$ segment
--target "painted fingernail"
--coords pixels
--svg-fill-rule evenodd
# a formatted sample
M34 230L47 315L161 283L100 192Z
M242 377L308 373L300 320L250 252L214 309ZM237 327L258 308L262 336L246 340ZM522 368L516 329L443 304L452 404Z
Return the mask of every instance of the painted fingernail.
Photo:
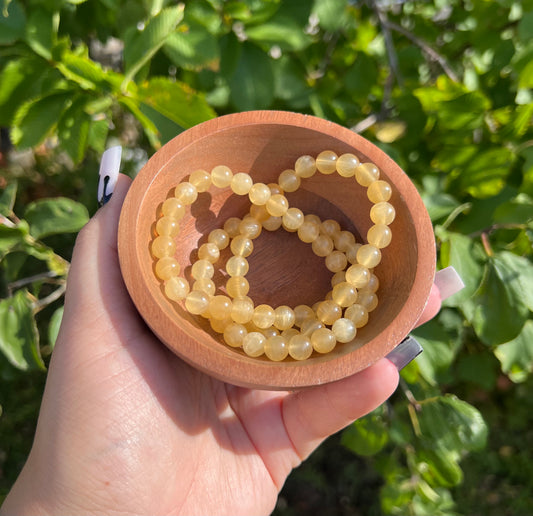
M122 150L122 146L117 146L107 149L102 155L100 163L98 188L97 197L99 205L102 206L109 201L113 192L119 175Z
M441 300L445 300L465 287L464 283L454 267L450 266L439 271L435 275L435 279L434 281L440 292Z
M385 357L394 364L399 371L407 365L421 353L422 353L423 349L419 342L411 336L408 336L394 349Z

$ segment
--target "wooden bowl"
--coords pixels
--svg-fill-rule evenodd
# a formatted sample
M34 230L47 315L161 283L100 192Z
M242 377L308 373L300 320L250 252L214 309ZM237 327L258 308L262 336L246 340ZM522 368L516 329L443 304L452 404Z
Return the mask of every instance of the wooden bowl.
M425 307L434 277L436 258L432 225L416 188L397 164L378 148L354 132L322 119L288 112L257 111L219 117L185 131L156 152L134 180L122 209L118 239L119 256L124 281L139 312L156 336L181 358L196 368L214 377L240 386L274 389L294 389L335 381L364 369L389 353L412 329ZM337 345L333 351L324 355L314 354L305 361L272 362L266 358L251 358L223 343L220 335L212 331L207 320L187 313L181 306L168 300L154 274L150 247L156 218L163 200L172 195L174 187L196 169L210 170L217 165L227 165L234 172L248 172L255 182L274 183L282 171L293 167L297 158L305 153L314 156L327 148L339 154L353 152L362 162L371 161L381 169L381 177L393 185L391 202L396 210L396 218L391 225L393 242L383 250L381 262L375 271L380 280L379 305L370 315L369 323L359 330L353 342ZM302 243L297 236L281 229L274 232L264 231L254 242L254 252L249 258L250 270L247 276L251 286L250 295L256 304L286 305L311 304L323 298L330 289L331 272L326 269L323 258L315 256L309 244ZM287 194L290 204L324 219L331 217L363 239L371 223L369 216L371 206L364 189L352 178L342 178L338 174L324 175L317 172L312 178L304 179L298 192ZM197 250L212 229L222 227L229 216L241 217L249 211L249 198L235 195L230 190L211 187L208 192L200 194L180 225L176 256L186 277L190 277L190 264L197 259ZM214 279L217 285L224 285L224 267L226 255L222 254Z

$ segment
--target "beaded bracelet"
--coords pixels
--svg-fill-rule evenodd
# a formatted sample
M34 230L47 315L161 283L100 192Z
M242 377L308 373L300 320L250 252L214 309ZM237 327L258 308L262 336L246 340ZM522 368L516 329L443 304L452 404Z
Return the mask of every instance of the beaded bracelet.
M214 331L222 334L226 343L233 347L242 347L247 355L256 357L264 354L272 360L278 361L290 356L298 361L308 358L313 352L326 353L332 350L338 342L348 342L355 338L356 329L366 324L369 312L377 306L376 291L380 283L371 271L381 260L381 249L389 245L391 238L390 224L395 218L394 207L388 203L392 193L390 185L379 178L379 170L371 163L361 163L353 154L344 154L339 157L332 151L324 151L315 158L301 155L293 169L281 172L277 184L254 183L248 174L240 173L234 175L227 166L217 166L209 173L202 170L195 171L175 189L174 196L164 201L156 227L156 235L151 246L155 264L155 276L164 282L164 294L172 301L184 301L185 309L191 313L208 318ZM301 305L293 309L283 306L274 309L268 305L254 306L252 300L246 296L249 286L245 276L248 270L247 256L254 250L252 240L258 236L263 228L273 231L281 227L297 234L301 240L311 244L315 253L325 257L327 267L336 274L332 279L332 293L312 307ZM356 244L354 235L342 230L335 220L322 221L315 215L305 215L297 208L291 208L283 193L297 191L303 178L310 177L318 170L325 175L336 171L343 177L354 177L360 185L367 187L367 196L374 205L369 215L374 225L367 232L367 244ZM195 281L191 291L188 281L179 275L180 266L174 256L180 221L185 213L185 207L195 202L199 192L206 192L212 183L221 189L230 186L234 193L249 196L251 203L250 213L242 219L232 217L225 222L224 228L211 231L207 242L198 249L199 260L192 264L191 273ZM233 299L224 295L215 295L216 287L211 279L221 251L229 245L234 255L226 262L226 270L230 276L226 284L226 291Z

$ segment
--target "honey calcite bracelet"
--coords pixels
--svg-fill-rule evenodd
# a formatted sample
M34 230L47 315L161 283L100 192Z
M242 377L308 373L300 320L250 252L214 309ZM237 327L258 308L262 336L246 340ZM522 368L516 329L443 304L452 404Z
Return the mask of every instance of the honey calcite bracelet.
M380 282L372 271L381 261L381 250L390 244L392 236L389 226L395 218L395 209L389 202L392 192L390 184L379 179L379 169L371 163L362 163L352 154L337 155L332 151L323 151L315 158L307 155L299 157L293 169L282 171L276 184L254 183L249 174L233 172L221 164L210 171L197 170L175 188L174 195L163 202L151 247L156 277L164 283L164 293L169 300L182 303L188 312L208 318L213 330L223 335L224 341L231 347L240 348L252 358L265 354L270 360L279 361L289 356L296 360L304 360L314 352L329 353L338 343L350 342L355 338L356 330L367 323L369 314L378 304L376 292ZM248 296L249 285L246 276L249 266L246 258L253 252L253 241L264 230L275 231L281 227L312 246L314 253L325 258L326 266L333 274L331 291L326 298L310 307L306 305L273 307L263 304L256 306ZM367 188L367 195L372 204L369 217L374 224L367 232L367 244L356 243L354 235L347 231L342 231L338 222L330 219L323 221L314 214L305 215L298 208L290 207L284 192L295 192L300 186L301 180L315 174L317 170L324 174L338 173L343 177L353 177L362 186ZM210 231L207 241L198 248L198 260L192 264L191 271L194 282L191 289L188 281L180 275L180 266L174 256L180 221L186 213L186 207L195 202L199 193L207 191L211 185L221 188L230 187L236 195L248 195L251 203L250 212L241 219L234 217L227 219L223 227ZM229 278L225 284L227 295L216 293L217 288L213 281L214 265L219 260L220 252L229 246L233 256L227 260L225 268Z

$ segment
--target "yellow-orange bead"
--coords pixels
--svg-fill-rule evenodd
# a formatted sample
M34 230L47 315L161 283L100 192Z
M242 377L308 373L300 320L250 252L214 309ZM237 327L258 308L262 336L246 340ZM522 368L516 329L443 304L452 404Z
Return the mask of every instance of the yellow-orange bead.
M185 306L188 312L195 315L199 315L203 313L209 306L209 297L204 292L192 290L186 297L185 300Z
M226 319L230 318L232 310L232 302L230 298L226 296L222 295L217 295L210 298L209 303L209 312L211 317L215 319Z
M216 289L216 285L211 279L207 278L202 278L195 281L192 286L192 289L201 291L205 293L209 296L214 296Z
M325 264L329 271L336 273L346 268L348 262L346 256L343 252L339 251L332 251L325 259Z
M304 218L303 212L299 209L294 207L290 207L287 211L282 217L282 224L285 229L290 232L297 231L302 224L303 224Z
M343 270L336 273L332 276L331 281L331 286L334 287L340 283L345 282L346 280L346 271Z
M251 203L257 205L265 205L268 200L270 199L271 195L271 190L266 184L262 183L255 183L250 190L248 194Z
M239 229L241 221L242 220L236 217L229 217L225 222L223 227L224 231L228 234L229 238L233 238L241 233Z
M230 186L231 186L232 191L238 195L247 195L252 187L253 185L253 181L250 175L245 173L237 173L232 177Z
M175 301L179 301L185 298L190 291L190 286L186 279L178 276L174 276L165 282L164 287L165 294L170 300Z
M378 278L375 274L371 273L369 281L365 288L365 289L370 291L372 292L376 292L379 288L379 280Z
M231 276L245 276L249 270L249 266L248 262L244 257L238 256L232 256L227 260L226 265L226 269L227 273Z
M320 234L312 243L312 250L317 256L324 257L328 256L334 249L334 245L333 241L330 237L326 235Z
M356 264L357 262L357 253L360 248L363 244L356 243L354 244L350 244L346 250L345 252L347 259L350 264Z
M293 327L283 330L281 333L282 336L286 338L287 342L290 342L290 340L293 336L298 335L301 333L295 328Z
M233 299L231 311L231 316L232 320L238 323L243 324L249 323L252 319L254 312L254 305L252 299L246 296Z
M387 247L390 243L392 239L392 233L390 229L387 225L381 224L377 224L368 229L367 235L367 240L369 244L377 248L381 249Z
M366 308L368 312L372 311L377 307L378 303L378 299L377 294L368 290L364 289L359 291L358 296L358 304L360 304Z
M284 195L280 194L273 194L268 200L265 205L267 210L272 216L279 217L283 216L287 211L289 207L288 200Z
M174 237L178 235L180 229L178 221L174 217L164 216L157 221L156 226L156 233L159 235L163 235L167 236Z
M389 183L383 180L377 180L370 185L367 190L367 196L369 200L373 203L386 202L391 198L392 194L392 189Z
M294 169L297 175L301 178L308 178L314 175L316 171L316 163L315 159L311 156L307 155L304 155L299 157L295 163Z
M243 339L242 345L243 349L246 354L251 357L258 357L264 354L264 349L266 338L262 333L254 331L255 332L248 332L246 336Z
M155 269L155 275L160 279L164 281L169 279L174 276L178 275L180 271L180 266L176 259L172 257L163 257L156 262Z
M357 299L357 292L356 288L347 282L342 282L333 287L332 296L332 300L338 305L342 307L347 307L355 303Z
M370 277L370 273L367 267L360 264L352 264L346 271L346 281L353 286L358 289L363 288L368 284Z
M269 183L267 186L269 187L271 192L271 196L279 194L282 195L284 194L283 188L278 184L276 183Z
M239 225L239 231L241 235L247 237L251 239L255 239L260 235L262 228L261 224L258 220L251 216L245 216Z
M298 230L298 236L300 240L306 243L310 243L314 241L319 235L319 226L316 222L308 221L304 221Z
M360 304L354 304L346 309L344 314L344 318L347 318L353 321L356 327L356 328L360 328L366 325L369 318L368 311L365 307Z
M324 324L313 316L313 317L305 320L302 324L300 330L301 328L301 333L308 336L311 336L317 329L324 328Z
M332 219L326 219L321 223L320 228L321 233L328 236L332 238L338 233L340 232L340 224L336 221Z
M228 233L222 229L213 229L209 234L208 238L208 242L215 244L220 251L224 249L230 244L230 239Z
M288 344L285 338L279 335L268 338L267 339L264 346L264 350L265 354L270 360L275 361L280 361L285 359L288 355Z
M176 186L174 193L175 198L181 203L185 205L193 204L196 200L198 195L198 191L195 186L188 182L185 181Z
M272 337L280 335L280 332L274 327L272 326L264 329L260 329L260 331L264 334L267 339Z
M211 279L214 274L214 267L212 263L208 260L198 260L193 263L191 270L191 274L194 279L197 280L204 278Z
M232 320L228 318L222 319L218 319L210 318L210 315L202 314L201 315L206 317L209 318L209 322L211 327L215 332L223 334L227 327L231 324L233 324Z
M379 249L369 244L365 244L358 250L357 255L357 261L362 265L370 269L376 267L380 263L381 259L381 253Z
M304 222L310 222L316 224L320 229L320 226L322 222L320 218L317 215L313 214L308 214L304 216Z
M220 255L220 251L216 244L207 242L201 245L198 250L198 256L200 260L206 260L212 262L210 263L214 263L219 260Z
M234 347L241 347L243 343L244 338L247 334L247 330L243 325L235 323L231 323L224 328L223 336L224 340L229 346Z
M165 200L162 205L161 211L163 216L171 217L178 221L182 219L185 214L186 209L184 204L174 197L172 197Z
M263 220L262 227L265 229L269 231L275 231L279 229L281 227L282 223L282 217L280 217L270 216L269 218L264 221Z
M266 209L265 205L258 205L252 204L250 207L250 216L257 220L257 221L262 222L270 218L271 216Z
M162 258L168 256L173 256L176 251L176 244L173 238L166 236L159 236L152 241L151 248L152 255L156 258Z
M275 315L274 310L270 305L262 304L255 307L254 312L252 319L253 323L259 328L264 329L271 327L274 323L275 319Z
M211 184L211 175L205 170L200 169L191 173L189 178L189 182L194 186L195 186L198 192L206 192L210 188Z
M295 314L292 308L288 306L282 305L275 308L274 313L275 318L273 325L280 330L285 330L290 328L294 325L295 319Z
M212 184L219 188L225 188L230 186L233 177L233 173L229 167L222 165L214 167L211 171L211 176Z
M342 310L339 305L332 300L325 300L320 303L316 311L316 315L319 320L323 323L327 325L331 325L338 319L342 316Z
M231 240L231 250L234 255L240 255L238 256L248 257L252 253L254 248L253 243L251 239L242 235L240 235Z
M371 208L370 213L370 218L374 224L382 224L387 225L391 224L394 220L396 215L394 207L390 203L386 202L381 202L376 204Z
M335 337L336 341L342 343L346 343L351 341L355 338L356 334L356 328L355 324L352 320L345 318L340 318L333 324L331 329Z
M326 150L321 152L316 159L316 167L322 174L326 174L328 175L334 173L336 170L336 164L338 157L336 153L330 150Z
M313 310L310 306L301 304L303 305L297 305L294 309L295 317L295 326L301 327L304 321L311 318L315 318L315 314Z
M234 298L242 297L247 295L249 291L249 284L248 280L244 277L240 276L235 276L228 279L226 283L226 290L229 295Z
M298 334L291 337L288 342L289 349L288 350L289 354L293 359L298 360L305 360L310 357L313 351L313 347L310 339L307 335Z
M297 190L300 186L302 180L298 176L294 170L289 169L284 171L279 175L278 182L281 188L286 192L293 192Z
M350 246L356 243L354 235L348 231L341 231L337 233L333 236L335 248L338 250L345 252L350 248Z
M355 173L355 179L361 186L368 187L375 181L379 179L380 172L376 165L372 163L362 163L356 168Z
M334 349L336 344L336 340L334 335L332 331L326 328L320 328L315 331L311 336L311 343L315 351L322 353L328 353Z
M338 172L340 176L345 177L353 177L355 174L355 169L359 166L360 162L358 158L354 155L350 153L345 153L340 156L337 160L336 167Z

